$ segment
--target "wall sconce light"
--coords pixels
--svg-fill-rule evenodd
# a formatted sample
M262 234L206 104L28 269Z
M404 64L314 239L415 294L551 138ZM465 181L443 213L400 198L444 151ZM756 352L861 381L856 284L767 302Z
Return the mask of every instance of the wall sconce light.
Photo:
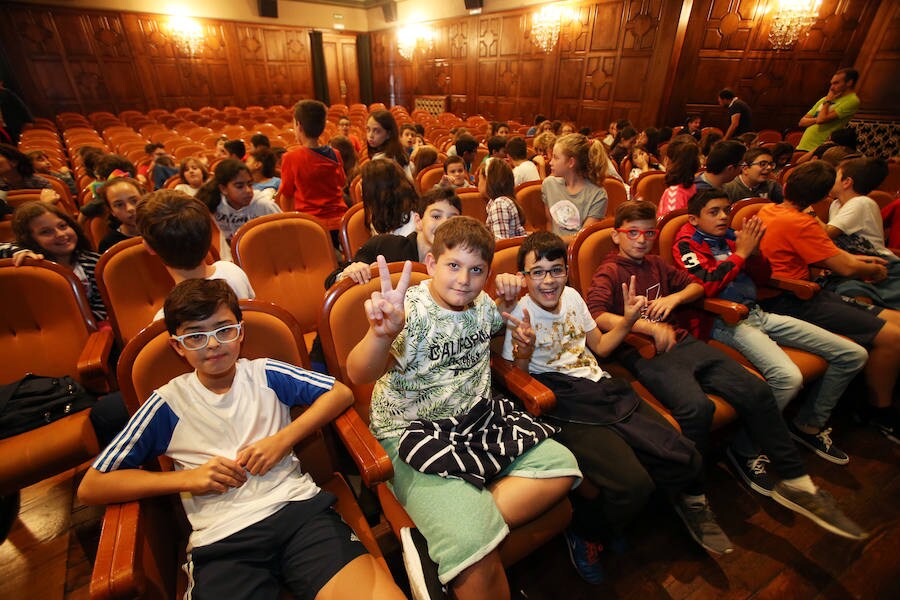
M412 24L397 29L396 33L397 37L397 50L406 61L411 61L417 49L429 49L433 47L434 37L434 32L429 26L420 24Z
M201 25L195 20L189 17L178 15L174 15L170 17L168 25L170 39L180 53L192 56L198 52L204 40L204 37Z
M807 33L809 28L815 21L818 16L821 0L780 0L776 11L773 16L769 36L769 40L773 48L777 50L790 50L800 38Z
M575 19L575 14L573 10L567 7L560 7L554 4L544 6L538 11L532 14L532 24L530 34L532 42L545 53L552 51L558 41L561 27L564 20L569 21Z

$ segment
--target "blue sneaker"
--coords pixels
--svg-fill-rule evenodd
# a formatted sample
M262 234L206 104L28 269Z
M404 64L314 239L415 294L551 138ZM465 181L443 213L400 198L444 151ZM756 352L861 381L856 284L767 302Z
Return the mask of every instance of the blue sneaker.
M598 585L604 581L605 573L600 563L600 556L604 546L600 544L586 540L573 533L571 529L566 529L564 533L570 558L573 565L581 578L589 584Z

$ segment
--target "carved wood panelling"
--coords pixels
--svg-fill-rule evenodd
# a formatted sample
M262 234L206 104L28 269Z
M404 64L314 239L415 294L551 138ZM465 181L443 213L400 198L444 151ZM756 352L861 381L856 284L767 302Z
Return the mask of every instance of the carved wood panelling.
M175 108L183 106L198 108L204 106L289 104L313 94L308 28L276 26L203 19L198 19L205 39L195 54L175 46L168 30L168 16L15 4L9 4L0 15L0 33L4 41L3 50L25 100L38 115L50 116L65 109L86 112L105 110L116 112L126 109Z

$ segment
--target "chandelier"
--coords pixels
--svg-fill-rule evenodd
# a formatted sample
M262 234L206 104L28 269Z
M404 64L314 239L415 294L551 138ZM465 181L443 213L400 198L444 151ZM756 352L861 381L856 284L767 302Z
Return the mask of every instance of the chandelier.
M532 14L532 23L530 35L532 42L537 46L545 53L549 53L555 46L558 41L562 23L564 19L569 20L574 19L574 14L571 9L554 5L548 5L543 7L538 11Z
M790 50L798 40L807 32L809 27L815 22L822 0L780 0L778 8L773 17L769 35L769 40L773 48L777 50Z
M198 52L204 40L204 37L201 25L195 20L184 16L177 15L171 17L169 21L169 37L176 48L180 53L192 56Z
M434 40L434 32L430 27L420 24L411 24L397 29L396 33L397 37L397 49L401 56L407 61L411 61L417 49L432 49Z

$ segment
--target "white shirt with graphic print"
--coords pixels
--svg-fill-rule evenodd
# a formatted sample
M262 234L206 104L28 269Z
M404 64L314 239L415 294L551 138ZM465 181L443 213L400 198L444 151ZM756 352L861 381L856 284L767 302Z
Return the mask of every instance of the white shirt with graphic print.
M418 419L432 420L460 415L490 393L490 337L503 326L503 320L493 301L483 291L478 295L470 308L460 311L445 310L434 301L429 288L430 280L408 289L404 302L406 321L404 328L392 344L391 353L397 363L375 383L371 404L370 428L378 439L399 437L411 421Z

